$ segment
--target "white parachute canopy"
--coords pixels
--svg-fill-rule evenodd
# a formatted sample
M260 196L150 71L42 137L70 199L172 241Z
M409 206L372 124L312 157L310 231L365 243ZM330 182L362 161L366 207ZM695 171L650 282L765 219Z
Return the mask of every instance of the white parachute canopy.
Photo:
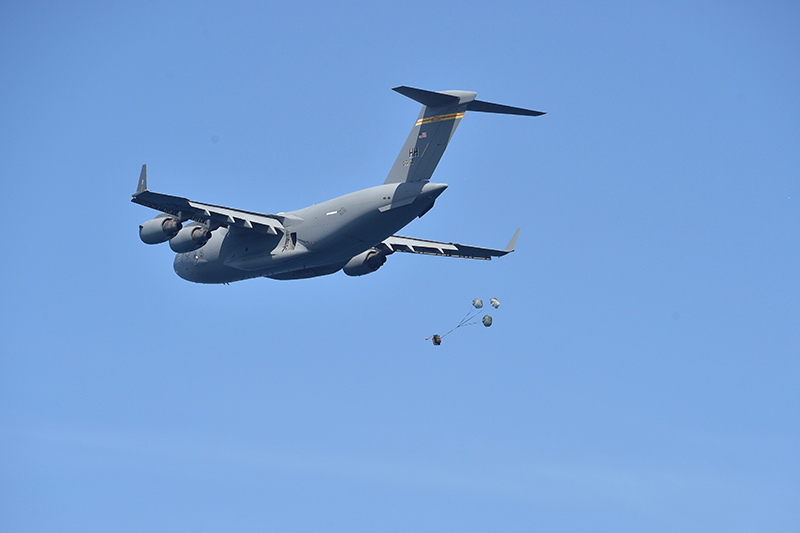
M472 301L472 305L477 309L481 309L483 307L483 303L481 299L477 298L476 298Z
M499 300L497 298L491 297L490 300L491 305L495 308L499 308L500 304Z
M492 318L490 315L486 315L482 318L482 322L485 327L490 327L492 324Z

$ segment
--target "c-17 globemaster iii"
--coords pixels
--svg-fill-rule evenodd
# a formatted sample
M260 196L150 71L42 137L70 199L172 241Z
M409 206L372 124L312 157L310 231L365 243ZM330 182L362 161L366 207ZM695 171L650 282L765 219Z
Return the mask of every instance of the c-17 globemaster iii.
M539 116L541 112L476 100L476 92L458 91L433 92L402 86L393 90L423 104L422 110L384 183L298 210L271 215L212 205L150 191L147 187L146 166L143 166L133 202L162 212L154 218L140 225L140 237L146 244L158 244L169 240L171 249L177 253L174 263L175 272L183 279L199 283L225 283L259 277L283 280L307 278L331 274L343 269L347 275L356 276L374 272L384 264L388 255L400 252L490 260L512 252L519 234L519 228L505 249L500 250L397 236L396 232L431 209L438 196L447 188L447 184L431 183L430 179L450 140L466 111L532 116Z

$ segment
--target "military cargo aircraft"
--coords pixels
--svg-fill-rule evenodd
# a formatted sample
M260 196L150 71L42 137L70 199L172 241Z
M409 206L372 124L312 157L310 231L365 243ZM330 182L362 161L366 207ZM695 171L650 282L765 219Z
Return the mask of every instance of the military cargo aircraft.
M545 113L476 100L476 92L460 91L433 92L400 85L395 91L422 104L422 110L384 183L295 211L265 214L192 201L185 198L150 191L147 186L146 164L142 168L137 189L132 202L161 211L159 215L139 226L140 239L147 244L168 243L176 255L173 269L182 278L195 283L218 284L260 277L282 280L300 279L326 275L342 270L349 276L358 276L374 272L384 264L388 255L399 252L490 260L513 252L519 232L519 228L505 249L491 249L398 236L394 234L415 219L428 212L448 185L429 182L432 174L466 111L532 116Z

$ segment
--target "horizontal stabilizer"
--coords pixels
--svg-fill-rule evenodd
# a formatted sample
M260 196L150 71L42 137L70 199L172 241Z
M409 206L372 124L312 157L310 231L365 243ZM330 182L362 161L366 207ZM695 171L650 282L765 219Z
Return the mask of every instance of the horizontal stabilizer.
M426 106L435 108L456 105L459 103L459 98L456 96L404 86L394 87L393 90Z
M458 97L476 94L463 91L434 92L405 86L394 87L393 90L424 105L431 107L443 107L456 105L461 101L466 101L470 99ZM539 116L546 113L532 110L477 100L472 100L467 103L466 110L471 111L501 114L506 114L526 116Z
M545 114L544 112L537 111L521 108L476 100L473 100L467 104L467 111L473 111L491 113L530 116L539 116Z

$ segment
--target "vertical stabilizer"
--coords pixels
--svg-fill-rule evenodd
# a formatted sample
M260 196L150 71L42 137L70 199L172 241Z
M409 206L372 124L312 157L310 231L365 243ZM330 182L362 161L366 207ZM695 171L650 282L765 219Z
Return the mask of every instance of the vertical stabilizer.
M426 181L430 179L446 148L467 108L468 103L475 99L476 93L463 91L433 92L402 86L394 88L395 91L424 104L420 114L387 177L385 183Z
M448 144L466 111L474 111L490 113L530 116L538 116L545 113L537 111L476 100L477 93L466 91L452 91L434 92L403 86L392 89L424 105L420 114L384 183L394 183L420 181L429 181Z

